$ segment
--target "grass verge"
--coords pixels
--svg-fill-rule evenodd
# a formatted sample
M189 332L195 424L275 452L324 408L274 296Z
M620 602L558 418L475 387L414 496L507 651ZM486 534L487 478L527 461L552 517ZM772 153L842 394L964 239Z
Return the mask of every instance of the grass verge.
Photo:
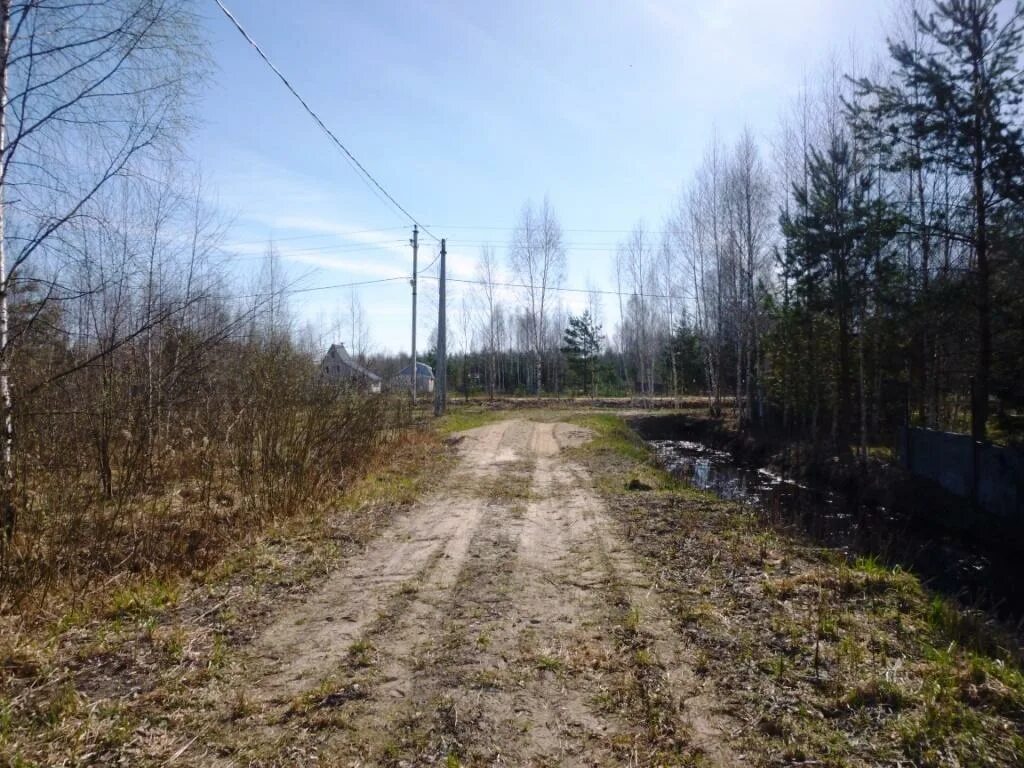
M1024 764L1024 687L1016 639L986 617L931 594L913 574L867 559L850 560L840 552L824 549L773 529L750 509L683 489L654 466L652 456L619 417L586 415L574 421L595 431L596 439L576 453L589 466L609 507L638 551L649 560L681 631L701 661L697 672L711 681L722 706L748 725L738 736L738 747L758 765L809 764L837 766L895 764L923 766ZM630 490L630 478L640 478L651 490Z

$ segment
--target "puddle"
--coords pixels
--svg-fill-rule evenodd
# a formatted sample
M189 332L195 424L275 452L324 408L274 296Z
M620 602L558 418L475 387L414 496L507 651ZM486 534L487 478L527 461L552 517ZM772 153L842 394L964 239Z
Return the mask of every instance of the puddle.
M794 482L762 467L741 465L730 454L696 442L681 440L650 440L663 467L692 487L712 493L721 498L751 506L767 523L799 531L816 542L852 555L872 555L914 571L932 588L962 598L967 604L989 606L1003 617L1017 619L1024 615L1024 591L1017 589L1020 573L1018 558L1010 553L995 554L942 527L922 523L920 518L899 514L880 506L863 504L860 500Z

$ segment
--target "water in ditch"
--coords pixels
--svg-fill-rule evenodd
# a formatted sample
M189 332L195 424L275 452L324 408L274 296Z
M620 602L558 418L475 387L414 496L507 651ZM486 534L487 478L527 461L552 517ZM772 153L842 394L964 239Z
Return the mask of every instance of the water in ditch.
M821 544L854 555L872 555L914 571L932 588L961 598L968 604L985 606L1010 619L1024 617L1024 592L1016 588L1021 574L1018 556L973 543L958 533L922 523L920 517L902 514L843 495L799 483L757 466L744 466L730 454L697 442L682 440L650 440L663 467L692 487L709 492L723 499L749 505L770 524L799 531Z

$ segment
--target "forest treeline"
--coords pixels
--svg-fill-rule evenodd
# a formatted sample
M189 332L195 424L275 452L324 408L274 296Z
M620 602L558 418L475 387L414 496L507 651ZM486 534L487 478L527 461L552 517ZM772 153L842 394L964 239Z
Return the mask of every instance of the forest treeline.
M734 408L744 422L780 429L843 452L890 441L895 424L910 423L973 433L977 439L1012 436L1024 395L1024 241L1022 235L1022 4L989 0L899 3L885 57L865 69L832 65L804 87L776 133L763 143L746 130L731 144L713 138L699 168L657 230L638 223L618 247L613 268L615 291L592 291L585 311L569 312L563 287L566 246L551 202L523 207L509 247L505 273L490 248L481 254L476 302L463 312L462 328L450 329L450 374L461 388L491 391L666 394L707 391L712 411ZM502 290L509 281L528 288Z

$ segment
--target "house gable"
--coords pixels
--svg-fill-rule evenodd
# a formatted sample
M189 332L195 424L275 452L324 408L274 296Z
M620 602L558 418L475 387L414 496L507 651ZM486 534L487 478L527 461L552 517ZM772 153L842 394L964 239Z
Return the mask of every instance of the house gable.
M382 380L380 376L360 364L348 353L343 344L332 344L321 363L321 372L330 378L339 380L344 379L352 379L363 380L373 385L379 385Z

